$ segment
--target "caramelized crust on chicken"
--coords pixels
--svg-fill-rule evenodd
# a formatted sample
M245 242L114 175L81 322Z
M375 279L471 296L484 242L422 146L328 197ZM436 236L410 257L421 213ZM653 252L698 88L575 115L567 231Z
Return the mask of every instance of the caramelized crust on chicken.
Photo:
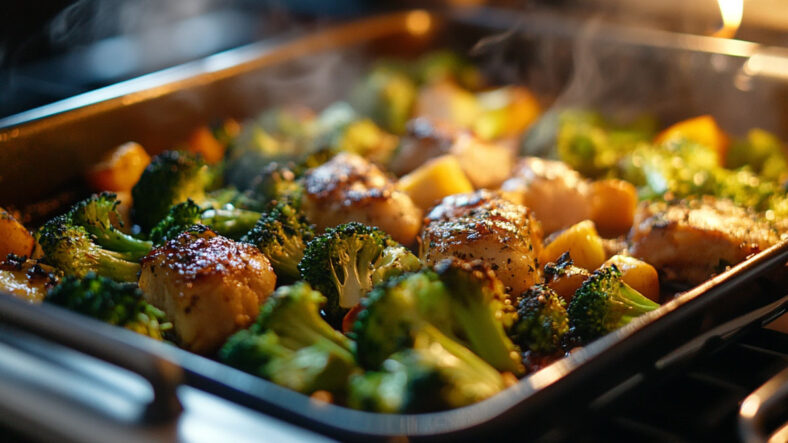
M451 126L434 121L424 117L420 117L411 120L407 123L406 132L402 137L398 148L388 166L391 171L398 175L403 175L409 173L423 164L428 160L445 154L449 152L459 131Z
M434 264L445 258L454 256L464 260L480 259L489 265L511 293L519 294L537 282L540 274L537 258L542 248L542 234L540 225L528 208L514 204L489 191L483 190L468 194L460 194L447 197L427 215L421 237L421 257L427 264Z
M516 203L525 205L532 209L536 218L540 221L544 230L548 234L563 229L590 218L591 212L588 182L576 171L572 169L563 162L532 157L527 157L520 160L514 169L512 176L502 184L501 188L507 197Z
M5 261L0 263L0 292L4 292L31 303L39 303L43 301L46 295L48 290L57 284L57 280L51 267L37 263L35 260L27 260L23 257L18 257L10 254Z
M207 230L201 233L186 232L153 251L142 260L142 269L139 284L147 301L165 312L174 325L175 331L182 345L196 353L208 354L216 350L235 332L250 325L258 314L260 304L274 291L276 277L268 260L255 246L235 242Z
M655 266L667 280L694 285L703 282L729 265L737 264L751 255L769 247L779 241L780 237L775 229L752 212L736 206L731 201L705 197L704 198L668 203L644 203L639 207L631 233L631 255Z
M340 153L327 163L306 172L304 182L305 186L304 211L308 219L317 225L318 230L354 221L378 227L390 234L392 238L402 244L407 245L413 244L421 225L422 212L413 202L408 195L396 189L394 184L378 167L357 155L345 153Z

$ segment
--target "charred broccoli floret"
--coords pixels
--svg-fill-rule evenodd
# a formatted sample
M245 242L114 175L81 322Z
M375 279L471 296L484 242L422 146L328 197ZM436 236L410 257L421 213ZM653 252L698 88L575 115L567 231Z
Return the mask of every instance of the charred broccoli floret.
M262 215L252 229L242 237L241 241L255 245L268 257L278 277L285 281L293 281L298 279L300 275L298 265L303 257L306 244L314 238L314 230L304 216L286 202L277 204L267 212Z
M569 323L564 300L557 295L553 290L544 285L536 285L524 293L518 305L518 318L510 331L510 335L513 341L519 345L523 351L527 349L540 354L551 354L560 350L563 337L569 331Z
M345 389L348 379L357 369L352 351L354 343L323 320L319 312L326 299L306 283L300 282L294 285L281 287L265 302L256 322L249 329L241 331L232 336L218 353L221 361L245 371L271 380L276 383L306 394L319 390L326 390L338 394Z
M338 326L349 309L357 305L364 295L371 290L374 285L392 276L420 269L422 264L417 257L405 248L394 241L381 230L355 222L351 222L329 229L309 242L304 252L304 257L298 265L302 278L321 291L328 299L324 311L330 323Z
M777 182L781 182L788 178L788 160L782 146L782 142L773 134L761 129L751 129L745 139L737 141L731 145L726 157L726 167L733 169L748 167L765 179Z
M465 406L488 398L505 388L501 374L469 350L446 336L434 327L427 325L415 334L412 347L394 354L384 361L380 370L354 376L351 380L347 402L351 407L385 413L414 413L435 411Z
M657 309L660 305L647 298L623 282L621 272L614 264L596 271L582 285L576 292L568 307L570 330L573 335L585 343L591 341L626 325L633 319L650 311Z
M136 281L140 267L137 261L149 252L153 243L140 240L123 233L113 226L111 218L118 203L113 194L102 194L93 196L74 205L67 213L49 220L36 233L47 262L68 274L83 277L92 272L121 281Z
M203 209L191 200L187 200L172 207L164 218L151 230L150 238L155 244L160 245L173 238L193 225L200 224L209 227L218 234L234 239L238 239L253 227L262 214L258 212L230 207L215 209L211 208Z
M200 157L185 152L175 151L167 151L153 158L132 190L133 203L132 216L133 220L145 230L149 230L165 217L172 206L185 201L190 198L198 204L202 204L208 200L207 192L216 181L216 173L208 167Z
M79 313L90 316L113 325L117 325L161 341L163 333L172 328L171 323L167 322L164 313L145 301L139 288L134 283L119 283L107 278L99 276L93 273L88 273L83 279L71 276L66 277L56 286L49 291L45 299L46 302L58 305Z

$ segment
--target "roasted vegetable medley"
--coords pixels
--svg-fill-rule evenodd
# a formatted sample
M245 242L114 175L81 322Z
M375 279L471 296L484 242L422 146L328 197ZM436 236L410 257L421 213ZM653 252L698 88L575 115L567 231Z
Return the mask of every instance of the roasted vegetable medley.
M461 407L483 400L577 348L624 326L675 296L675 287L691 287L781 240L786 232L788 162L781 141L759 128L739 138L725 133L709 115L692 118L662 129L647 116L622 124L583 108L558 110L558 119L540 119L540 100L524 86L492 86L472 64L451 52L434 52L415 60L386 60L373 65L347 99L319 111L292 104L271 108L249 121L199 127L180 145L152 157L138 143L120 145L86 173L85 182L97 192L31 232L17 221L18 214L0 209L0 290L35 303L51 303L193 351L323 401L381 413L414 413ZM554 134L551 158L530 157L528 130L534 123Z

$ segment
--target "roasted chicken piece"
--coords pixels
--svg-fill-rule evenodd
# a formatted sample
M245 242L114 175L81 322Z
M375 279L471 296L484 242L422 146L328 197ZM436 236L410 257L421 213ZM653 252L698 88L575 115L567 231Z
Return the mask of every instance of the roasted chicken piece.
M562 162L534 157L527 157L520 160L514 169L512 176L502 184L501 189L508 198L516 203L524 205L533 210L534 215L540 222L545 233L549 234L573 225L583 220L590 219L591 213L591 204L588 181L577 172Z
M198 231L187 231L153 251L142 260L142 269L139 284L148 302L163 310L173 323L176 334L182 346L196 353L208 354L216 350L236 331L249 326L257 316L260 304L274 291L276 277L267 258L254 246L232 241L205 228Z
M729 265L737 264L753 254L765 249L779 241L780 235L776 229L752 212L734 205L731 201L707 197L667 203L643 203L638 209L630 236L632 243L630 254L656 267L666 280L693 285L703 282Z
M407 125L408 132L403 137L399 148L389 164L389 168L399 176L412 171L430 159L449 153L456 158L465 174L475 188L497 188L510 176L514 161L513 151L509 146L485 141L475 136L469 131L456 128L446 123L421 117L411 120Z
M519 294L535 284L541 274L537 261L542 246L542 233L540 225L528 208L509 202L493 192L482 190L473 193L452 195L445 198L427 215L421 237L420 257L430 265L452 256L469 261L479 259L487 263L506 286L510 293Z
M422 212L413 202L407 194L396 189L393 181L376 166L359 156L347 153L341 153L322 165L307 171L304 178L305 194L303 205L305 214L310 221L316 224L319 231L348 222L355 221L378 227L390 234L393 239L404 245L413 244L421 225Z
M4 292L31 303L39 303L43 301L46 295L48 290L57 284L57 279L54 268L39 263L35 260L28 259L11 254L5 260L0 262L0 292Z

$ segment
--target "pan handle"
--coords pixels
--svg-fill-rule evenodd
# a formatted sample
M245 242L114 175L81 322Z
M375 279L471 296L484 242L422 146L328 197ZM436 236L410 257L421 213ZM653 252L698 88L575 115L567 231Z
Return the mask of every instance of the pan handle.
M740 436L746 443L782 442L788 441L788 369L785 369L769 380L753 392L742 402L739 412L738 423Z
M45 304L37 306L31 305L8 295L0 294L0 323L22 330L50 342L58 344L99 359L139 375L151 386L153 397L146 406L142 419L146 423L160 423L176 417L182 409L175 390L183 381L183 369L172 361L165 358L158 352L152 352L151 347L159 344L133 333L66 310L58 307Z

